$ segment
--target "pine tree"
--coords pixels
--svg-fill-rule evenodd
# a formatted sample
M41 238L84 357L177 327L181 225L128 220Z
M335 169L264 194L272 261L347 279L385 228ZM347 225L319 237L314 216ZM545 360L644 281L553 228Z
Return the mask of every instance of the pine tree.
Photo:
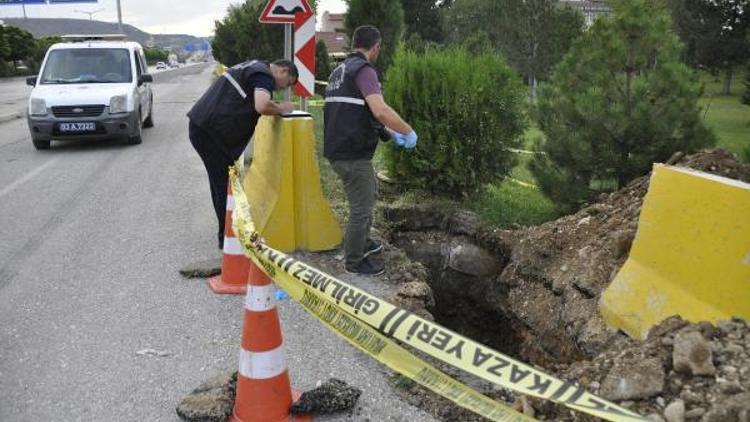
M546 78L550 70L570 48L572 41L582 33L584 24L582 15L571 8L562 6L555 0L463 0L454 4L446 14L446 31L449 41L466 46L472 50L482 50L481 46L477 45L478 34L489 39L489 45L505 56L510 64L527 79L531 97L535 96L537 80Z
M691 64L724 73L723 95L730 95L733 75L736 67L744 63L750 56L750 0L667 0L672 12L676 30L688 47L687 58Z
M440 5L434 0L402 0L402 5L404 12L405 31L408 38L415 34L423 41L433 43L441 43L444 37L440 11Z
M362 25L372 25L378 28L382 36L382 43L381 50L377 65L381 71L385 71L392 61L394 53L404 31L404 12L400 0L346 0L348 7L345 23L347 35L351 38L355 29Z
M331 66L327 48L323 40L318 40L316 44L315 63L315 79L318 81L327 81L331 72ZM326 87L322 86L316 85L316 92L322 95Z
M745 86L745 90L742 98L742 102L745 104L750 105L750 61L749 61L746 67L744 85Z
M554 72L549 83L541 88L538 103L538 122L547 139L539 141L537 148L540 152L530 166L543 191L564 209L571 210L587 200L593 183L619 188L634 178L646 174L654 162L666 160L676 151L688 152L715 142L714 137L701 120L698 104L700 90L696 74L680 61L682 44L670 29L671 21L664 7L650 0L624 0L610 3L614 6L614 17L599 19L574 45Z

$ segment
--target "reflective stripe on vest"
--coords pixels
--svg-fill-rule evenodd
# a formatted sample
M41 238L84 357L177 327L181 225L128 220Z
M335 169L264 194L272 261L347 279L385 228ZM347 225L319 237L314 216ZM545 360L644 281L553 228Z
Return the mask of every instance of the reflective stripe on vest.
M227 72L226 71L223 75L235 88L243 99L247 99L247 95L245 92L236 80Z
M347 97L327 97L325 100L326 103L346 103L363 106L365 105L365 100L359 98Z

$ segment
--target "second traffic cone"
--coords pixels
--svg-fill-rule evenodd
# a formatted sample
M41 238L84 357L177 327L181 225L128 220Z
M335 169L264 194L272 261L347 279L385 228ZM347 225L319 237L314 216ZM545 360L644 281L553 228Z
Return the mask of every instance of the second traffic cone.
M223 254L222 270L220 275L213 277L208 280L209 287L216 293L221 294L245 294L250 262L232 228L232 216L234 205L234 201L232 193L231 182L228 186L224 231Z
M245 305L245 312L240 352L239 367L234 407L230 422L253 422L312 421L309 416L290 416L290 406L300 395L292 391L286 365L280 324L276 307L274 283L252 262L250 267Z

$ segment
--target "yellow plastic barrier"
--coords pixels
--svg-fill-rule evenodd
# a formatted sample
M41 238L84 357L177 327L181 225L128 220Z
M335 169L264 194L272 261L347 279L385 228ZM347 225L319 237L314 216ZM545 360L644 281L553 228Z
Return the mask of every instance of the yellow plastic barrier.
M278 118L263 116L256 127L252 164L244 180L243 186L251 204L252 217L258 231L266 240L268 245L285 252L296 250L321 251L334 249L341 243L342 235L340 227L322 193L318 163L316 157L313 119L307 114L301 116Z
M663 165L655 165L648 193L644 201L640 217L638 231L628 259L611 284L602 295L600 309L605 322L624 331L633 337L644 339L652 327L669 316L676 315L693 322L726 320L734 316L750 319L750 184L691 170Z

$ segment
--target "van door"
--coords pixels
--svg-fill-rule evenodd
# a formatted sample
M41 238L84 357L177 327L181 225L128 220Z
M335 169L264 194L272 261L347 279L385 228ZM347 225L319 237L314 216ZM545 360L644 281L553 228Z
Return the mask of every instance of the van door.
M139 50L133 50L136 68L136 104L140 105L141 115L141 122L144 120L150 111L148 104L150 96L149 92L150 88L148 83L140 84L138 82L143 74L146 73L145 65Z

